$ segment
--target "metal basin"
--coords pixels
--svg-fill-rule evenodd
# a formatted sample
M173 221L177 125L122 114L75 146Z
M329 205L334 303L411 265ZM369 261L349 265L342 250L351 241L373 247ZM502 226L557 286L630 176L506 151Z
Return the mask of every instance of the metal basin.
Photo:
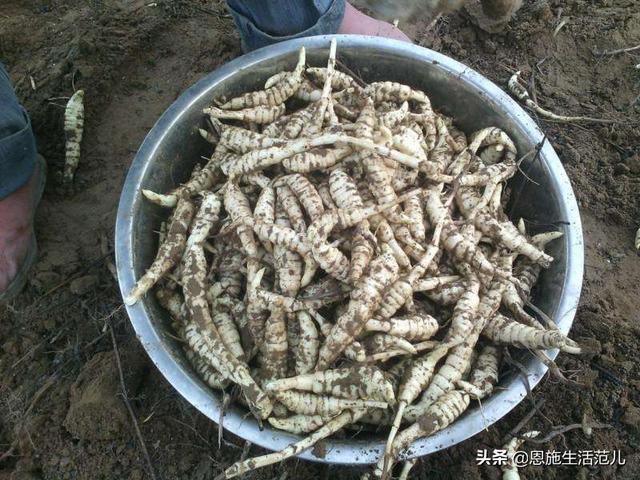
M330 37L320 36L285 42L259 50L234 60L208 75L181 95L156 123L140 148L129 171L120 201L116 230L117 266L121 291L126 294L152 261L157 247L157 229L166 212L144 200L140 193L141 187L163 192L184 181L200 156L209 154L211 147L200 138L196 129L203 121L202 109L216 96L235 94L260 87L269 76L295 64L298 49L304 44L310 65L325 65ZM381 80L399 81L424 90L430 97L435 108L453 117L466 134L485 126L496 125L508 132L517 144L520 154L530 151L544 138L542 132L516 102L495 85L471 69L445 56L417 46L392 40L361 36L337 36L339 59L368 81ZM522 165L532 182L521 176L511 181L514 191L513 218L523 217L539 230L562 229L566 235L560 240L552 243L550 251L557 261L541 277L534 302L554 319L562 332L568 332L574 318L582 283L584 250L579 212L569 180L556 154L546 142L536 162ZM213 421L219 420L220 395L206 386L191 369L178 344L167 334L170 330L168 316L158 305L153 295L126 309L136 332L150 357L165 377L184 398ZM451 426L433 436L416 442L407 455L411 457L425 455L461 442L502 418L526 396L524 379L516 374L503 377L495 394L483 402L483 410L472 408ZM376 462L383 449L383 435L362 434L347 440L327 440L325 457L318 458L309 450L301 458L339 464L363 464ZM240 437L268 449L278 450L297 440L296 436L272 429L267 424L261 432L255 420L240 407L233 406L226 413L224 427ZM547 369L531 355L523 353L522 360L531 387L536 386Z

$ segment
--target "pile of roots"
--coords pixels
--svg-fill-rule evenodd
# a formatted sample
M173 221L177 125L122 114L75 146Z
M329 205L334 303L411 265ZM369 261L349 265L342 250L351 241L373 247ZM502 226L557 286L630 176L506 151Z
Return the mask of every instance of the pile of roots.
M282 451L240 462L225 470L226 479L287 458L352 424L389 426L387 448L373 475L387 479L399 453L417 439L431 435L453 423L474 401L490 396L498 377L504 346L529 349L549 364L543 351L552 348L579 354L579 346L560 332L543 313L535 317L524 311L539 273L553 261L543 247L563 234L549 231L529 238L521 221L516 227L503 210L503 184L517 172L517 151L507 133L495 127L483 128L467 136L453 126L452 120L434 111L425 92L390 81L367 84L335 68L336 43L332 41L327 68L307 68L303 48L295 69L269 77L264 89L221 101L205 110L212 128L200 133L216 147L207 163L195 169L187 182L168 193L142 191L149 200L174 210L162 233L156 259L125 300L133 304L154 286L157 299L169 311L188 358L206 383L216 390L239 386L239 399L259 418L276 428L308 436Z

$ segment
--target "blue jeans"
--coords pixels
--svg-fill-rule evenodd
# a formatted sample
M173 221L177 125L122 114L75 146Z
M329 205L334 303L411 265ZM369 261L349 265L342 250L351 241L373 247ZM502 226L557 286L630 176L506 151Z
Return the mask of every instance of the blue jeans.
M241 37L243 51L249 51L284 40L309 36L336 33L343 19L345 8L345 0L226 0Z
M37 151L35 140L31 127L29 116L19 102L15 94L7 73L0 62L0 200L6 197L27 183L35 168Z

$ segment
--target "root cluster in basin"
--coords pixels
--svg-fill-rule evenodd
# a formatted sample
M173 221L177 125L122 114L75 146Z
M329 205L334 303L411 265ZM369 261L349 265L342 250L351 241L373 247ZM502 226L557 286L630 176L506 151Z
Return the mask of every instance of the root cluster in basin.
M540 320L525 309L540 272L554 261L544 246L562 234L548 231L532 237L504 213L504 185L518 170L517 150L506 132L486 125L467 136L455 127L452 120L432 109L427 93L393 81L363 84L335 68L335 40L326 67L307 67L304 48L294 69L271 76L262 90L219 101L205 111L213 129L200 132L214 147L209 161L194 170L189 181L169 192L142 191L148 200L173 210L155 260L125 299L133 304L151 290L171 315L175 329L195 370L211 388L222 389L236 383L242 391L240 399L258 419L266 419L273 427L309 436L279 452L240 462L225 470L226 479L286 459L355 424L381 426L389 431L385 452L372 474L388 479L401 451L414 441L450 426L474 402L490 396L499 379L502 350L509 347L533 350L559 349L568 353L580 353L580 347L560 332L545 317Z

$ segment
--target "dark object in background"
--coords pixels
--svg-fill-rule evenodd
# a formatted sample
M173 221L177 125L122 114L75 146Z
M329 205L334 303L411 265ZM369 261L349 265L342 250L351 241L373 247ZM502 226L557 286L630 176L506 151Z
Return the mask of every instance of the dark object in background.
M398 19L401 24L416 15L434 20L441 14L451 12L469 4L468 12L474 17L481 16L487 17L476 21L482 29L484 24L503 24L509 21L513 15L522 6L522 0L474 0L470 1L460 0L353 0L349 2L358 8L369 10L378 18L389 21Z

